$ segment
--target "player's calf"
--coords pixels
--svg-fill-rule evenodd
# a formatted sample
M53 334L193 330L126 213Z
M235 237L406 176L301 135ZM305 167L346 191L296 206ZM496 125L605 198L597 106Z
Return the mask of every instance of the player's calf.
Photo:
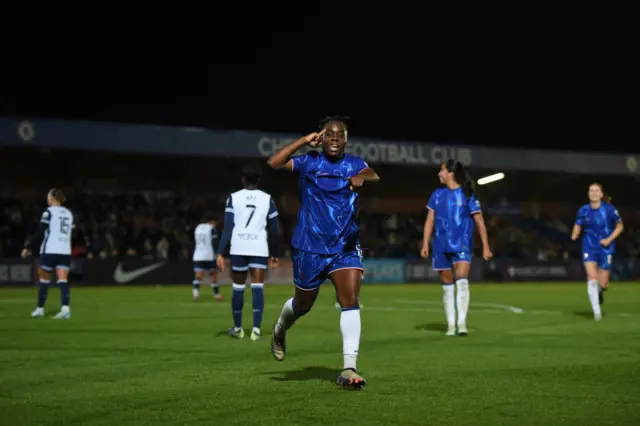
M234 323L234 327L229 330L229 334L233 337L237 337L241 338L244 337L244 332L242 328L242 316L244 304L245 288L245 284L235 284L235 282L232 286L233 291L232 300L232 311Z
M455 290L454 285L451 281L451 283L442 283L443 297L443 302L447 324L447 329L446 336L452 336L456 335L456 321Z
M224 296L220 293L220 289L219 285L217 281L217 273L215 272L211 272L210 276L211 278L211 282L210 286L212 290L214 300L219 301L220 301L224 300Z
M37 318L45 316L44 307L48 294L48 290L51 280L41 278L39 287L38 292L37 308L31 314L32 318Z
M263 316L264 306L264 283L251 283L252 299L253 323L253 328L251 338L254 341L259 340L261 336L261 324Z
M197 301L199 300L200 292L200 280L198 279L194 279L192 283L192 295L193 301Z
M57 283L60 289L61 299L61 311L53 317L55 319L68 319L71 317L70 306L70 290L68 282L66 279L58 279Z
M470 297L469 284L468 279L464 278L456 279L456 295L457 315L458 335L462 336L466 336L468 332L466 324L466 320L469 306Z

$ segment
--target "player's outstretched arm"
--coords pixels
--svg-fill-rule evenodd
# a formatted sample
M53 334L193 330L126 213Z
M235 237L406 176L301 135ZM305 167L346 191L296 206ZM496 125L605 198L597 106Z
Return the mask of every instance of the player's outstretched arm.
M486 226L483 217L482 213L477 213L473 215L473 217L475 222L480 236L483 249L483 257L485 260L489 260L493 257L493 253L491 252L488 240L488 236Z
M317 133L316 132L308 134L285 146L268 159L267 163L271 168L276 169L284 168L289 171L293 171L293 161L289 158L305 145L310 145L316 147L321 142L321 138L325 131L323 130Z

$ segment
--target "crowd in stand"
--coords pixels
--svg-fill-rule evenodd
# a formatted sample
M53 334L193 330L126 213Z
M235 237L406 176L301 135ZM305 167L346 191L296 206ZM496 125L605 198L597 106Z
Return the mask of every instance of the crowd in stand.
M223 217L224 197L194 196L177 197L171 194L139 193L124 194L76 194L69 205L76 217L77 224L73 242L74 257L105 258L116 256L135 256L143 258L177 258L190 259L193 245L193 230L205 211L212 211ZM523 226L512 215L485 215L492 250L496 257L547 260L558 260L579 257L579 246L568 239L573 218L542 217L537 220L539 226L551 232L557 231L555 238ZM360 214L361 243L365 257L417 258L421 244L425 212L405 215L388 215L373 213L362 210ZM19 199L3 198L0 202L0 256L5 257L18 257L25 243L35 231L45 205L35 202L27 203ZM626 229L618 244L619 255L634 257L639 254L640 232L634 217L625 221ZM288 243L296 220L295 216L281 211L280 218L283 230L283 242ZM222 222L218 226L222 232Z

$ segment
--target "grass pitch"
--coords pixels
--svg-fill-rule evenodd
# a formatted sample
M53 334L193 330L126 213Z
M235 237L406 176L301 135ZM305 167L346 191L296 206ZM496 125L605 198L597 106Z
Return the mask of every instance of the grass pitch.
M265 286L266 306L262 341L250 342L251 294L247 287L245 303L245 327L249 332L241 342L225 336L232 323L229 287L222 287L228 301L215 303L203 287L201 302L191 303L191 287L72 288L72 317L69 321L28 318L36 302L36 289L0 289L0 417L6 425L296 425L337 424L344 421L369 425L640 425L640 284L614 283L606 294L603 322L593 322L585 284L472 284L468 337L445 337L440 285L367 285L361 291L363 331L358 368L369 382L362 392L345 392L334 385L342 365L339 315L331 286L326 284L313 310L288 332L286 360L278 364L269 354L269 333L283 303L292 293L292 286ZM47 306L49 316L59 309L58 291L51 290Z

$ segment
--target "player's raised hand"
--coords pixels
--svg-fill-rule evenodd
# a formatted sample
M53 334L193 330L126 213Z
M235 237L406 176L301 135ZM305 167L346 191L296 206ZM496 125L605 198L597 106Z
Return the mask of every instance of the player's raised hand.
M422 258L424 259L428 259L429 255L429 248L428 244L424 245L423 246L420 253Z
M363 187L364 182L364 177L363 177L359 175L356 175L349 178L348 179L350 183L350 189L352 190Z
M271 268L275 269L278 268L279 264L279 259L276 257L271 257L270 262Z
M483 257L485 261L486 261L490 260L493 256L493 254L490 249L489 247L485 247L484 249L483 247Z
M315 148L315 147L319 146L322 142L322 137L325 132L326 132L326 128L320 132L317 132L311 133L304 137L307 144Z
M217 262L216 260L218 271L219 269L222 273L225 269L224 264L224 257L220 254L218 254L217 257Z

